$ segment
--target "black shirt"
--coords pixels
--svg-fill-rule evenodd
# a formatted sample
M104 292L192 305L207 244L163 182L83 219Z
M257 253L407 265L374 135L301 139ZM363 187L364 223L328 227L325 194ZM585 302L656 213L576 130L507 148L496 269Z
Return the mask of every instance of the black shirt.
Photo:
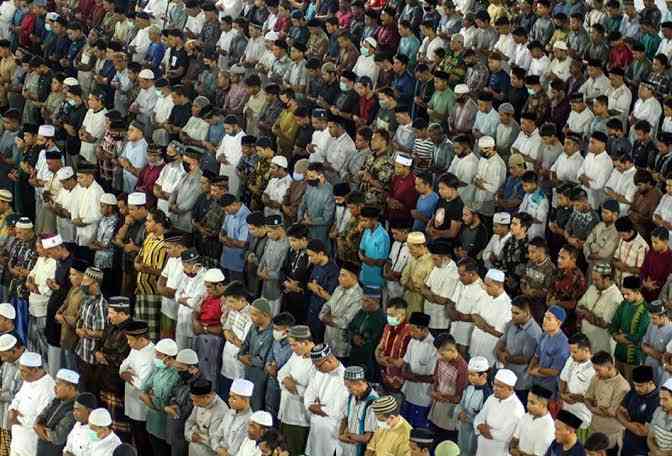
M462 217L464 204L459 196L451 201L448 201L442 198L439 202L435 211L433 224L435 229L443 231L450 229L452 221L462 222Z

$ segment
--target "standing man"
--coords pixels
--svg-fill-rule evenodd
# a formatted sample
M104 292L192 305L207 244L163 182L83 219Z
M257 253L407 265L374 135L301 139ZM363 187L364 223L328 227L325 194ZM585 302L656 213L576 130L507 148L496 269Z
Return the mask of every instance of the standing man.
M377 428L378 424L372 405L379 397L376 391L372 389L365 377L365 370L360 366L351 366L345 369L344 376L345 385L350 393L344 415L340 425L339 435L340 447L344 456L357 456L363 453Z
M56 375L55 392L55 397L44 409L36 419L34 429L38 436L37 451L37 456L57 456L63 453L67 438L75 423L73 411L79 380L79 374L71 370L61 368Z
M255 393L251 400L251 404L253 411L263 410L267 375L264 369L269 352L272 346L273 340L272 315L270 303L265 298L258 298L252 304L252 310L250 316L253 324L241 346L238 355L238 359L245 367L245 378L255 384Z
M326 181L324 165L320 163L311 163L308 168L305 177L308 186L298 210L298 220L308 227L311 238L321 240L325 245L329 253L331 244L328 238L329 229L333 220L335 209L335 198L333 194L333 187Z

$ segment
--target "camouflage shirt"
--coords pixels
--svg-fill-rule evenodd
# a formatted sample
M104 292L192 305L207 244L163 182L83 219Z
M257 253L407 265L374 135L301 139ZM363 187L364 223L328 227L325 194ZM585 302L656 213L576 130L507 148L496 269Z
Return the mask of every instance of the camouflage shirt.
M389 152L378 156L372 155L368 157L362 169L366 171L374 180L378 182L379 186L374 186L368 182L362 182L361 189L365 196L366 203L380 207L384 206L386 189L388 187L394 173L394 165Z

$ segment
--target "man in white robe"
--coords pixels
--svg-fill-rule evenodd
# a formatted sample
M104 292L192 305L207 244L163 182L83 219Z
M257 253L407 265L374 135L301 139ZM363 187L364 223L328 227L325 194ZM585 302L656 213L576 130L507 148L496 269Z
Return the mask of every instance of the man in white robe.
M166 151L166 164L161 171L158 178L155 182L153 192L155 197L157 197L157 207L167 215L169 215L169 202L171 193L175 190L180 180L186 173L181 160L181 146L176 143L170 143Z
M496 151L494 138L488 136L483 136L478 140L479 149L482 156L479 162L478 169L476 175L471 182L474 187L474 197L473 201L474 207L480 213L486 216L490 216L494 214L496 194L504 183L506 178L507 171L507 167L505 163Z
M555 425L554 420L548 409L548 402L554 393L541 386L533 385L528 395L527 412L520 420L514 432L513 437L512 447L517 449L524 454L537 455L545 455L555 438Z
M61 187L55 197L47 202L49 209L56 214L56 228L64 243L74 243L76 238L76 228L72 223L71 214L76 208L79 202L72 196L76 194L77 182L73 169L69 167L60 168L55 177L60 181Z
M239 124L240 120L234 115L227 115L223 120L224 125L225 135L222 140L216 153L216 158L220 164L220 175L229 177L229 192L235 196L238 195L240 181L237 169L238 164L242 156L242 147L241 142L246 133L241 129Z
M261 451L258 446L259 441L265 432L273 426L273 419L270 413L263 411L257 411L250 416L250 420L247 427L247 436L243 441L236 455L237 456L261 456Z
M95 433L95 438L92 434L90 437L92 441L91 450L88 456L113 456L114 450L122 444L120 438L111 430L112 420L110 414L105 408L99 408L92 411L89 417L89 429Z
M97 408L97 399L92 393L84 392L79 394L76 398L73 410L73 414L76 421L75 425L68 435L64 452L64 456L89 456L91 449L92 443L89 437L89 432L90 428L88 422L91 411Z
M306 456L312 456L333 455L338 445L338 434L340 422L349 394L344 382L344 367L332 353L328 345L320 344L313 347L310 355L317 372L309 383L304 396L304 405L310 416L310 429L307 445L305 452Z
M476 456L508 456L511 439L518 423L525 413L525 409L514 392L517 376L511 371L507 369L500 369L495 376L493 388L494 394L488 397L481 410L474 419L474 429L477 436L477 449Z
M608 138L606 134L602 132L596 131L591 136L587 154L583 163L577 172L579 180L588 194L590 204L594 211L601 207L604 197L604 189L613 169L613 164L612 160L606 151L608 142Z
M55 396L55 382L42 367L42 357L37 353L25 351L19 360L20 369L23 385L12 401L8 409L12 435L10 454L14 456L35 456L37 452L37 445L38 437L33 427L38 416Z
M86 247L94 240L98 223L102 216L100 204L100 200L104 192L103 188L94 180L94 174L97 170L97 166L86 163L80 163L77 174L78 186L76 192L72 197L78 202L71 214L71 219L76 228L76 241L79 246Z

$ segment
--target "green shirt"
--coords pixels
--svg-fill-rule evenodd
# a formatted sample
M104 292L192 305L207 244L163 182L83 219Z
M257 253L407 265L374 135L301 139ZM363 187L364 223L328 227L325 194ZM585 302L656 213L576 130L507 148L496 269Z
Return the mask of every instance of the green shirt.
M645 301L641 301L634 303L624 300L618 308L611 322L609 329L610 334L614 336L620 333L624 335L630 343L626 345L618 343L615 350L615 359L620 362L626 363L632 365L638 365L642 363L644 358L640 348L642 340L650 323L650 316L647 310Z
M442 91L435 90L429 102L429 109L431 109L430 118L431 121L443 121L447 119L449 112L454 111L455 100L455 96L453 92L449 87Z
M173 368L155 368L152 373L143 386L143 392L151 392L153 407L147 409L146 430L151 434L160 439L165 440L166 438L167 415L164 411L164 407L168 405L171 397L172 391L179 379L179 373Z

